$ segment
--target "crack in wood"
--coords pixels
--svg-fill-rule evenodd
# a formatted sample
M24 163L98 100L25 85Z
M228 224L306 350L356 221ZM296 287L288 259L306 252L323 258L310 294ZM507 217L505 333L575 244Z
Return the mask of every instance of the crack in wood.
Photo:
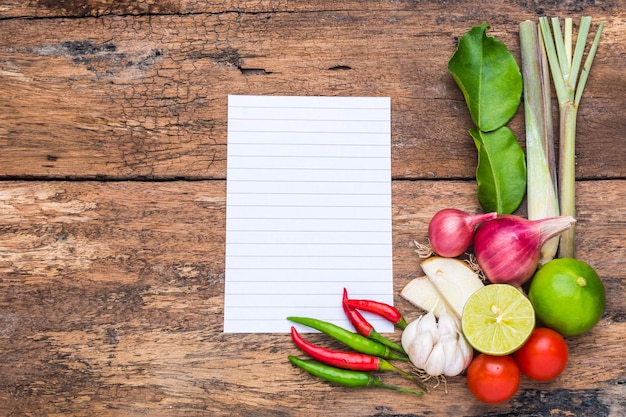
M335 66L328 68L329 71L339 71L352 70L352 67L345 65L339 65Z

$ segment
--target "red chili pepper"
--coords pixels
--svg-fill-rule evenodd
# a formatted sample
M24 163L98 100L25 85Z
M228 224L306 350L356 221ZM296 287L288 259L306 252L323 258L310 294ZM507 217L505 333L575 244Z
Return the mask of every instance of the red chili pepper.
M313 344L303 339L293 325L291 328L291 335L294 342L300 349L313 358L325 364L338 368L356 371L393 371L404 377L413 381L425 390L429 390L422 381L410 374L396 367L388 361L380 357L354 352L348 352L328 349L324 347Z
M381 302L371 300L347 299L345 302L349 307L360 310L369 312L380 316L402 329L406 328L407 324L406 321L398 309L388 304Z
M364 371L374 371L379 370L379 366L382 358L356 352L347 352L328 349L324 347L312 344L303 339L293 325L291 328L291 335L294 342L298 347L314 359L329 365L345 369Z
M403 348L399 345L391 341L379 334L369 322L363 317L359 311L348 304L349 299L348 297L347 290L344 288L342 305L345 313L351 323L357 332L363 336L376 341L393 349L399 352L404 352Z
M351 323L357 332L363 336L369 338L371 334L374 330L373 326L361 315L359 311L351 307L347 302L348 298L347 291L344 287L343 293L343 297L342 306L345 313Z

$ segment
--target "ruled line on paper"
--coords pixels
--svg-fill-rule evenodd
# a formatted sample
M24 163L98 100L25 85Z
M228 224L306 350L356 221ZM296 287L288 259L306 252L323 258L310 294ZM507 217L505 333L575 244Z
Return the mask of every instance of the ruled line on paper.
M298 97L276 96L229 96L228 103L227 192L224 332L288 332L291 325L285 318L290 315L317 317L350 328L340 305L344 286L352 295L393 303L391 218L390 99L377 97ZM394 326L375 316L369 318L379 331L392 331Z

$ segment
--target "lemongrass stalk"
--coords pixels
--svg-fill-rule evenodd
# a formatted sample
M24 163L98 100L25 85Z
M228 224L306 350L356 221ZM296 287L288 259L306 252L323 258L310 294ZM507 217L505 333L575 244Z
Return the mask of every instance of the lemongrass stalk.
M573 27L572 29L573 22L573 18L565 18L564 39L567 60L571 68L572 62L572 46L573 40L572 42Z
M593 42L589 51L582 71L579 78L578 85L576 89L575 102L576 106L578 106L580 102L584 88L586 84L588 77L600 40L601 36L604 26L604 21L600 21Z
M604 23L600 21L594 40L590 49L579 79L578 72L581 65L591 22L591 17L585 16L581 18L574 54L571 55L572 32L572 24L566 20L565 27L565 34L562 35L558 17L552 19L552 35L548 21L546 17L541 17L539 21L556 93L559 105L560 120L559 139L559 179L558 183L561 215L567 215L575 217L575 148L576 122L579 105L586 82L599 42ZM572 227L560 235L559 257L575 257L575 231ZM568 56L573 56L570 63Z
M551 92L549 68L541 34L534 21L525 21L520 24L520 40L522 75L523 75L527 170L527 191L528 219L533 220L559 216L559 211L554 144L554 135L551 105ZM554 237L547 241L541 248L540 264L544 264L555 257L559 243L559 237Z

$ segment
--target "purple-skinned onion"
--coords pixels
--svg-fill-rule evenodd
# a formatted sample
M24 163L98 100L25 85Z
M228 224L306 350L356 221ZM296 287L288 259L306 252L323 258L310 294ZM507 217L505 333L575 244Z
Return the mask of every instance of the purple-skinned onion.
M428 233L430 244L433 251L437 254L443 257L455 257L461 255L469 248L472 243L476 227L481 223L496 218L497 213L475 214L470 214L458 209L452 208L447 208L441 210L434 215L429 224Z
M473 245L478 264L490 282L510 284L519 287L529 280L535 272L539 264L541 247L549 239L568 229L576 220L571 216L559 216L536 220L530 220L514 215L500 215L495 219L482 223L475 232Z

